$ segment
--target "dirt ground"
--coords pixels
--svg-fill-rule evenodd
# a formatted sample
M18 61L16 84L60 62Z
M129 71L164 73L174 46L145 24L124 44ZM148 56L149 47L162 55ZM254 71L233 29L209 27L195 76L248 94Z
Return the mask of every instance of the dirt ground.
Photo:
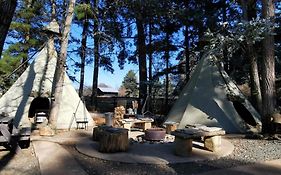
M38 161L36 157L32 146L31 146L27 149L23 149L17 152L18 153L13 153L9 151L3 147L0 146L0 174L3 175L14 175L18 174L27 175L40 175L40 170Z

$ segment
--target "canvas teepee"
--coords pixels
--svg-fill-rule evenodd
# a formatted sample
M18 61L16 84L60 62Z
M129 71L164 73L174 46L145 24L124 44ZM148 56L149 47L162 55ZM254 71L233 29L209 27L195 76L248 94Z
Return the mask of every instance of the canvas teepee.
M214 126L221 127L229 133L244 133L250 130L256 131L261 127L260 116L234 83L215 61L215 57L207 53L200 61L187 85L185 86L178 99L170 111L165 122L166 123L179 123L178 128L183 128L189 125L202 124L208 126Z
M25 71L17 80L11 87L0 99L0 114L5 113L10 117L14 117L15 124L18 128L18 126L31 126L31 122L34 117L36 110L49 110L51 105L51 101L52 100L51 94L53 87L53 82L57 60L57 53L54 51L52 55L48 54L48 43L35 57L34 60ZM76 126L74 114L76 118L82 118L88 121L89 126L92 126L94 123L89 113L72 85L72 83L66 74L65 78L63 88L62 100L59 105L58 117L57 124L57 129L68 129Z

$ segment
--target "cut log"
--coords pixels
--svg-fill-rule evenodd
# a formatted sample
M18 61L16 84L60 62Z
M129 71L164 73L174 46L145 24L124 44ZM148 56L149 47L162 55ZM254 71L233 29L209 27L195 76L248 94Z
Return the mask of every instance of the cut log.
M95 141L100 141L101 135L104 130L110 128L112 128L112 126L102 125L94 128L93 129L93 138L91 138Z
M109 153L118 152L127 151L129 146L128 133L128 129L120 128L110 128L103 130L100 137L99 150L100 152L104 152Z
M186 156L190 156L190 155L192 151L192 139L186 139L178 137L176 137L175 140L175 154L179 156L186 157Z
M166 133L169 134L173 131L175 131L177 129L178 125L178 123L170 122L172 123L165 123L166 127Z

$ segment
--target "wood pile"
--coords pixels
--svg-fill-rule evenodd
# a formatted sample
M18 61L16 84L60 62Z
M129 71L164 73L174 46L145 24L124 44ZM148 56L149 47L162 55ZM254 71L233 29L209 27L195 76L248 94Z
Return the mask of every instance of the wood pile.
M113 126L116 127L121 127L122 125L122 121L121 121L124 117L125 111L126 113L124 106L117 106L119 107L115 107L114 112L114 117Z

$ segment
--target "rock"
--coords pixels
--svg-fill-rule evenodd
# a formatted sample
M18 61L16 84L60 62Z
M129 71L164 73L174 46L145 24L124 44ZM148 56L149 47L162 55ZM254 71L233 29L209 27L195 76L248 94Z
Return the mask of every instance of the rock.
M272 118L272 122L276 123L280 123L281 125L281 114L280 113L276 113L274 114L273 114Z
M55 131L49 126L46 126L39 128L39 134L42 136L54 136L55 135Z

